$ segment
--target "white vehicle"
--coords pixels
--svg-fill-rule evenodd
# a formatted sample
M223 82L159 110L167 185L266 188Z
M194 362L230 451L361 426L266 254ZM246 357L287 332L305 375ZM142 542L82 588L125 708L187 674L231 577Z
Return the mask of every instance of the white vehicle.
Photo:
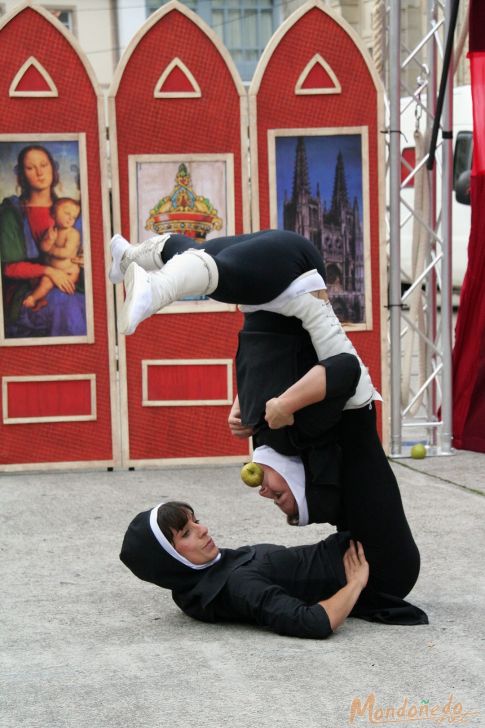
M453 99L453 146L454 150L453 189L455 190L457 180L463 172L471 169L472 157L472 134L473 124L471 90L469 85L454 88ZM452 199L452 284L455 293L460 291L467 265L467 252L470 229L471 213L470 206L457 201L454 193ZM415 163L415 148L414 133L416 125L415 109L417 105L408 98L402 98L401 103L402 114L401 119L401 152L404 160L413 167ZM412 259L413 219L404 203L401 207L401 266L403 283L410 283L412 279ZM414 182L412 181L401 190L402 197L410 207L414 207ZM409 173L409 168L403 162L401 172L401 181L404 182ZM424 133L426 124L423 111L419 129ZM437 191L438 211L441 204L441 191L439 183ZM437 160L441 152L437 149Z

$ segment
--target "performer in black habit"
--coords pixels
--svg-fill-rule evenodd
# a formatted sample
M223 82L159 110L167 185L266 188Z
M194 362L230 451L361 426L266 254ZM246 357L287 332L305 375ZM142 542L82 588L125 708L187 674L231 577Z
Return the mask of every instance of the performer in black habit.
M112 263L109 276L113 283L124 281L127 296L120 312L119 325L121 333L132 334L141 322L162 308L185 296L208 295L216 301L237 304L246 313L244 349L251 356L250 346L259 346L256 336L263 308L270 323L262 332L266 341L272 326L275 337L280 333L279 328L289 326L283 333L296 333L298 338L305 329L314 347L313 362L341 353L358 354L342 328L329 302L325 282L325 269L321 256L307 239L291 231L268 230L237 236L215 238L195 248L191 239L183 235L167 234L151 238L138 245L132 245L118 234L111 241ZM354 397L347 403L346 408L360 407L379 397L375 391L366 368L360 360L361 374ZM272 376L275 388L281 379L287 385L290 362L280 361ZM294 354L299 356L298 344ZM293 367L291 375L297 374Z
M220 549L210 537L207 527L199 523L190 505L177 502L167 502L137 515L130 525L123 540L120 558L137 577L171 591L175 603L187 615L205 622L239 622L255 624L280 634L295 637L326 638L350 616L391 624L412 625L427 624L425 612L390 594L375 600L372 582L374 569L372 562L367 562L362 544L351 541L347 532L339 532L316 544L290 548L268 544L260 544L233 549Z
M255 445L267 444L284 455L300 454L304 461L308 480L308 495L313 504L311 520L338 524L341 499L340 474L340 452L334 427L341 416L341 410L361 409L380 398L373 386L369 374L334 313L326 292L324 263L315 248L306 238L289 231L269 230L245 235L214 239L195 249L189 237L173 234L156 236L138 245L132 245L118 234L111 240L112 264L109 275L112 282L125 281L126 299L120 315L121 331L130 334L144 318L183 296L207 293L216 300L239 304L245 315L244 327L240 333L236 365L239 396L234 403L229 421L233 435L244 437L254 435ZM295 426L276 431L275 413L268 411L270 430L264 418L266 402L271 400L269 407L280 409L283 399L275 399L319 361L330 366L330 358L340 355L338 366L334 361L331 370L322 365L320 372L332 378L332 392L328 396L325 381L314 406L307 407L295 416ZM363 426L376 434L373 442L386 462L372 419L372 412L367 412Z
M397 481L384 451L377 431L375 403L376 393L360 360L360 380L355 362L346 352L318 360L313 343L299 320L264 310L258 310L245 316L244 327L240 333L237 362L238 395L229 416L229 425L235 437L253 437L253 460L263 467L260 496L272 499L283 512L291 525L328 522L362 542L371 567L374 604L390 595L402 598L410 592L417 580L420 568L420 556L405 514ZM335 324L326 338L327 351L345 351L344 340L348 340L340 324Z
M130 334L144 317L184 295L208 293L217 300L241 304L245 314L244 326L240 334L236 363L239 397L235 401L229 420L232 433L239 437L254 436L256 446L265 444L285 455L302 455L308 479L308 494L312 504L311 520L338 524L341 499L340 474L340 451L334 426L340 418L342 410L362 409L363 427L369 431L368 445L387 463L376 432L373 411L363 411L378 395L373 386L367 370L359 358L360 378L351 364L358 355L335 315L326 295L324 279L325 271L321 256L307 239L289 231L270 230L208 241L203 248L192 249L193 242L185 236L172 234L156 236L138 245L131 245L118 234L111 241L112 261L110 279L114 282L125 280L127 295L121 314L121 330ZM272 410L265 414L265 407L288 407L288 403L279 396L318 362L326 362L334 355L340 355L339 365L330 370L334 392L327 396L325 381L313 408L309 406L294 416L295 426L276 430L281 424ZM355 391L349 389L356 377ZM320 370L324 375L328 370L321 366Z

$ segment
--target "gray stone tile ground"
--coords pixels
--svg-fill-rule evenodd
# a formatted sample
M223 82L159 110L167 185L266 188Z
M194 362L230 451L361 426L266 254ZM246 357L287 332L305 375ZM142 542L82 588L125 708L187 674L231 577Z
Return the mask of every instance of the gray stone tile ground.
M422 460L415 460L408 458L398 461L402 465L436 477L444 482L448 482L472 490L477 490L485 495L485 457L482 453L468 452L456 450L451 456L435 457L427 457Z
M1 728L106 728L175 726L267 728L391 725L379 712L380 707L399 709L407 699L408 711L399 725L413 725L413 704L422 710L421 726L437 725L423 710L454 703L455 715L444 713L444 724L485 725L484 527L485 497L462 486L485 490L485 456L464 452L452 457L394 463L408 515L422 554L422 572L411 599L428 612L431 625L411 628L382 626L350 619L326 642L285 638L246 626L211 626L192 621L177 610L168 593L135 579L117 558L124 530L135 513L169 497L185 498L194 504L220 544L232 546L261 541L291 544L312 542L329 533L331 527L315 526L302 529L288 528L273 505L238 483L238 467L227 467L147 471L2 475L0 481L2 599ZM351 704L357 698L364 702L369 694L375 694L374 713L357 716L349 723Z

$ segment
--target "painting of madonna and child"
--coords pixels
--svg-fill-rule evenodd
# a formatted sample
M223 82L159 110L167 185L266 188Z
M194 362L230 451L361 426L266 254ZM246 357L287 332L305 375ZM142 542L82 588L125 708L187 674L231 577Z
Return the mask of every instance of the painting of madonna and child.
M363 127L333 129L269 130L270 210L271 226L296 232L309 239L321 254L326 267L326 284L332 305L340 321L349 328L358 330L371 328L369 214L367 129Z
M91 309L85 152L83 135L54 136L40 135L0 138L0 244L2 308L0 338L4 346L87 342L92 340L92 318Z

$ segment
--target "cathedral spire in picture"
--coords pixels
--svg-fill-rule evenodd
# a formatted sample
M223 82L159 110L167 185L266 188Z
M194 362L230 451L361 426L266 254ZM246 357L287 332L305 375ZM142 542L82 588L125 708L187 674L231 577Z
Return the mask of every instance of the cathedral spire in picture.
M303 137L298 137L297 143L294 173L293 180L293 190L292 195L294 199L301 191L307 194L310 194L310 184L309 179L308 164L305 145Z
M331 206L329 213L329 217L335 222L337 222L342 214L342 211L348 208L349 206L343 156L340 150L339 151L337 157Z
M361 214L358 198L354 196L350 202L345 169L345 160L342 151L337 147L335 166L314 164L319 157L312 158L313 174L322 178L315 181L315 191L310 184L310 167L308 161L305 138L301 136L295 140L291 199L285 191L283 206L283 227L298 233L309 239L322 256L325 266L327 287L334 309L342 322L362 323L365 317L363 235ZM333 170L334 174L331 199L327 201L322 197L321 180L329 178Z

